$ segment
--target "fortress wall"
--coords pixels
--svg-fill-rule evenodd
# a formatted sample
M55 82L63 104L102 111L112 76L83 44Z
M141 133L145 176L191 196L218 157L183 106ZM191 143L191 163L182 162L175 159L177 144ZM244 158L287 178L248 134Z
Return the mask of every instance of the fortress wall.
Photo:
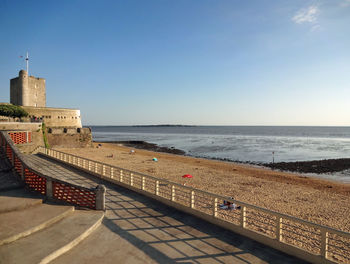
M46 87L45 79L41 78L37 78L32 76L28 76L27 72L23 70L19 71L19 76L10 80L10 102L15 105L31 106L36 107L46 107L46 90L45 85Z
M47 127L66 127L81 128L82 126L80 112L80 110L74 109L55 108L41 107L33 107L23 106L24 109L29 113L29 117L31 120L35 120L35 118L40 119L44 122Z
M32 142L27 144L21 144L15 145L24 153L30 153L36 149L37 149L38 146L40 146L44 147L43 135L41 130L37 131L33 131L32 130L31 137Z
M22 106L29 114L29 118L23 118L21 119L29 122L42 121L49 127L63 127L82 128L80 110L75 109L55 108L46 108L46 81L42 78L37 78L33 76L29 76L25 70L20 70L19 76L10 80L10 100L11 104ZM1 118L0 121L11 121L3 118Z
M16 105L22 105L22 85L21 85L19 77L18 77L10 80L10 103Z
M30 131L30 142L28 143L20 144L16 145L22 152L26 153L30 153L35 150L38 146L40 146L44 147L43 135L42 132L41 127L42 123L35 123L13 122L2 122L4 123L0 123L0 131L5 130L15 132Z
M91 129L89 128L48 128L46 133L49 144L51 148L60 148L58 147L67 148L92 147L92 138Z
M27 105L29 106L40 107L45 107L46 105L46 94L45 83L45 79L41 78L37 78L29 75L28 80L28 84L27 91L26 95L30 98L26 98L28 103Z
M88 147L92 146L92 136L91 129L86 127L84 128L60 127L56 127L50 128L49 126L46 130L46 136L50 147L56 148L63 147L67 148L67 147L71 148ZM41 123L35 123L13 122L0 123L0 130L14 131L18 132L25 131L31 131L31 142L23 144L16 145L21 151L25 153L29 153L35 150L39 146L44 146L43 135L41 127Z
M17 131L30 131L35 132L39 130L41 130L41 123L35 123L17 122L0 122L0 130L8 130L8 131L12 130Z

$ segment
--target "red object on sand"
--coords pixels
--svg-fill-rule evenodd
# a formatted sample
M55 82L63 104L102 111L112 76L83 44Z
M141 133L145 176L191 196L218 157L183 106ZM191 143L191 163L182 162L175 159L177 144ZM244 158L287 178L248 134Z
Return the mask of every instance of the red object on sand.
M185 178L193 178L193 176L189 174L186 174L181 177Z

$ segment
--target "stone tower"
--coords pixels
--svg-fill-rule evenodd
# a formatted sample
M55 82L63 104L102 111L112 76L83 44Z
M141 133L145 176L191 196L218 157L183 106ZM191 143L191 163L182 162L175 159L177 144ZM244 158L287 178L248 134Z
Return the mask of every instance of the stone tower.
M10 80L10 103L16 105L24 106L41 107L46 107L46 94L45 79L41 78L37 78L33 76L29 76L25 70L21 70L19 73L19 76Z

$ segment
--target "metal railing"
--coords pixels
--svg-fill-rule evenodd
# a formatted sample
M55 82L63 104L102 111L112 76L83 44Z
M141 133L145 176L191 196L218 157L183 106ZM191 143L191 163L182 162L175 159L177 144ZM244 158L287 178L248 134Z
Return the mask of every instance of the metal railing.
M12 141L7 132L0 132L0 146L6 157L12 165L15 171L21 178L27 187L51 199L63 201L78 206L99 210L105 210L105 188L103 185L99 185L95 188L88 188L57 179L38 171L37 169L30 165L25 156L20 152Z
M133 190L155 199L186 212L236 232L284 252L314 263L350 263L350 233L337 230L329 227L316 224L300 219L219 195L185 186L163 179L128 170L56 150L40 148L39 152L65 163L88 172L98 177ZM225 200L240 206L240 209L230 210L221 209L220 205Z

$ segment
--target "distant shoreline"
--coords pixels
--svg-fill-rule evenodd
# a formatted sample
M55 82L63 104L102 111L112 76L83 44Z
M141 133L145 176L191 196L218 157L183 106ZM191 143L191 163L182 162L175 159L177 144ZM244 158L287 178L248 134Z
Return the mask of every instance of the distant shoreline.
M207 159L212 160L218 160L222 161L259 166L263 167L267 167L273 170L278 170L287 172L306 173L322 174L327 173L338 172L350 169L350 158L329 159L321 160L302 161L290 162L266 163L247 161L232 160L227 158L212 158L199 156L189 155L183 150L174 148L162 147L156 144L143 141L93 141L99 143L105 143L120 144L124 146L129 147L157 152L160 152L173 154Z
M177 125L165 124L162 124L158 125L134 125L130 127L196 127L198 126L192 125Z

